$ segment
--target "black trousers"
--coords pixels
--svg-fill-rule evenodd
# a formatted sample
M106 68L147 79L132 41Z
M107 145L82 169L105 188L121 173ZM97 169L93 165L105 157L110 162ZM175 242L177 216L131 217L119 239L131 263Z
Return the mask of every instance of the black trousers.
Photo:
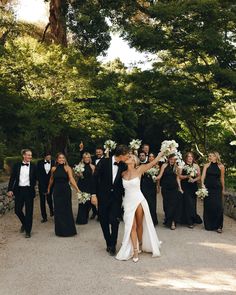
M52 196L52 192L48 195L45 196L45 193L40 192L40 205L41 215L43 219L47 219L46 204L46 200L49 207L50 213L51 214L53 214L53 205Z
M118 234L120 218L121 214L121 202L117 200L110 200L107 202L99 202L98 207L99 219L103 234L106 241L107 247L115 247L117 243Z
M26 233L31 233L33 218L33 213L34 197L30 188L28 187L19 187L19 189L16 195L15 196L15 214L17 215L25 229ZM23 211L23 207L25 207L25 214Z

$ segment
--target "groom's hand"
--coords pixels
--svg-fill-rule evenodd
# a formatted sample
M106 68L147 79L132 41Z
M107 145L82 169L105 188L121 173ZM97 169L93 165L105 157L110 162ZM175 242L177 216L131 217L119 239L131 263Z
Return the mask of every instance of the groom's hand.
M96 206L97 209L98 207L98 203L97 196L96 195L92 195L91 199L91 203L95 206Z

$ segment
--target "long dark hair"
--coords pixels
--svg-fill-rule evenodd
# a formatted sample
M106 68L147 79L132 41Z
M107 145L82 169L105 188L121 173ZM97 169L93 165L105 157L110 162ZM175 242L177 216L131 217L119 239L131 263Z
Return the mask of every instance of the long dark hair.
M56 154L55 163L56 166L60 165L58 163L58 159L60 156L64 156L65 160L65 165L68 166L68 164L65 154L61 152L60 152Z
M193 159L193 163L197 164L196 163L195 156L193 152L189 151L191 152L187 152L184 157L184 162L187 163L187 158L190 154L191 155Z

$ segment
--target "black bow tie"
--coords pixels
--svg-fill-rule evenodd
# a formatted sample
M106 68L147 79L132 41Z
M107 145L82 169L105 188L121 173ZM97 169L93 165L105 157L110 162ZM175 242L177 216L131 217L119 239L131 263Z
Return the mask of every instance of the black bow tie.
M29 164L27 163L21 163L21 166L29 166Z
M50 161L44 161L44 164L48 164L46 163L50 164Z
M120 164L118 162L114 162L114 165L118 166Z

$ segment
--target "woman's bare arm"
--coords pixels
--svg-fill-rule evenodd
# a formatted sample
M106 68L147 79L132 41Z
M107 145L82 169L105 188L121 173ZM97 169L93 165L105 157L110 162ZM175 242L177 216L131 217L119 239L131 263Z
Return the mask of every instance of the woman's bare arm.
M158 163L163 155L163 154L161 151L156 158L151 162L146 164L144 164L140 166L139 165L138 171L141 175L150 169Z
M51 170L51 174L49 182L48 187L47 193L50 194L51 189L54 179L53 173L55 172L56 168L57 167L52 167Z
M66 173L67 172L69 179L70 182L73 187L74 187L77 192L78 192L80 191L74 178L73 175L71 167L67 166L65 169Z
M220 167L219 167L221 171L221 177L222 191L223 195L225 192L225 169L224 165L220 165Z

